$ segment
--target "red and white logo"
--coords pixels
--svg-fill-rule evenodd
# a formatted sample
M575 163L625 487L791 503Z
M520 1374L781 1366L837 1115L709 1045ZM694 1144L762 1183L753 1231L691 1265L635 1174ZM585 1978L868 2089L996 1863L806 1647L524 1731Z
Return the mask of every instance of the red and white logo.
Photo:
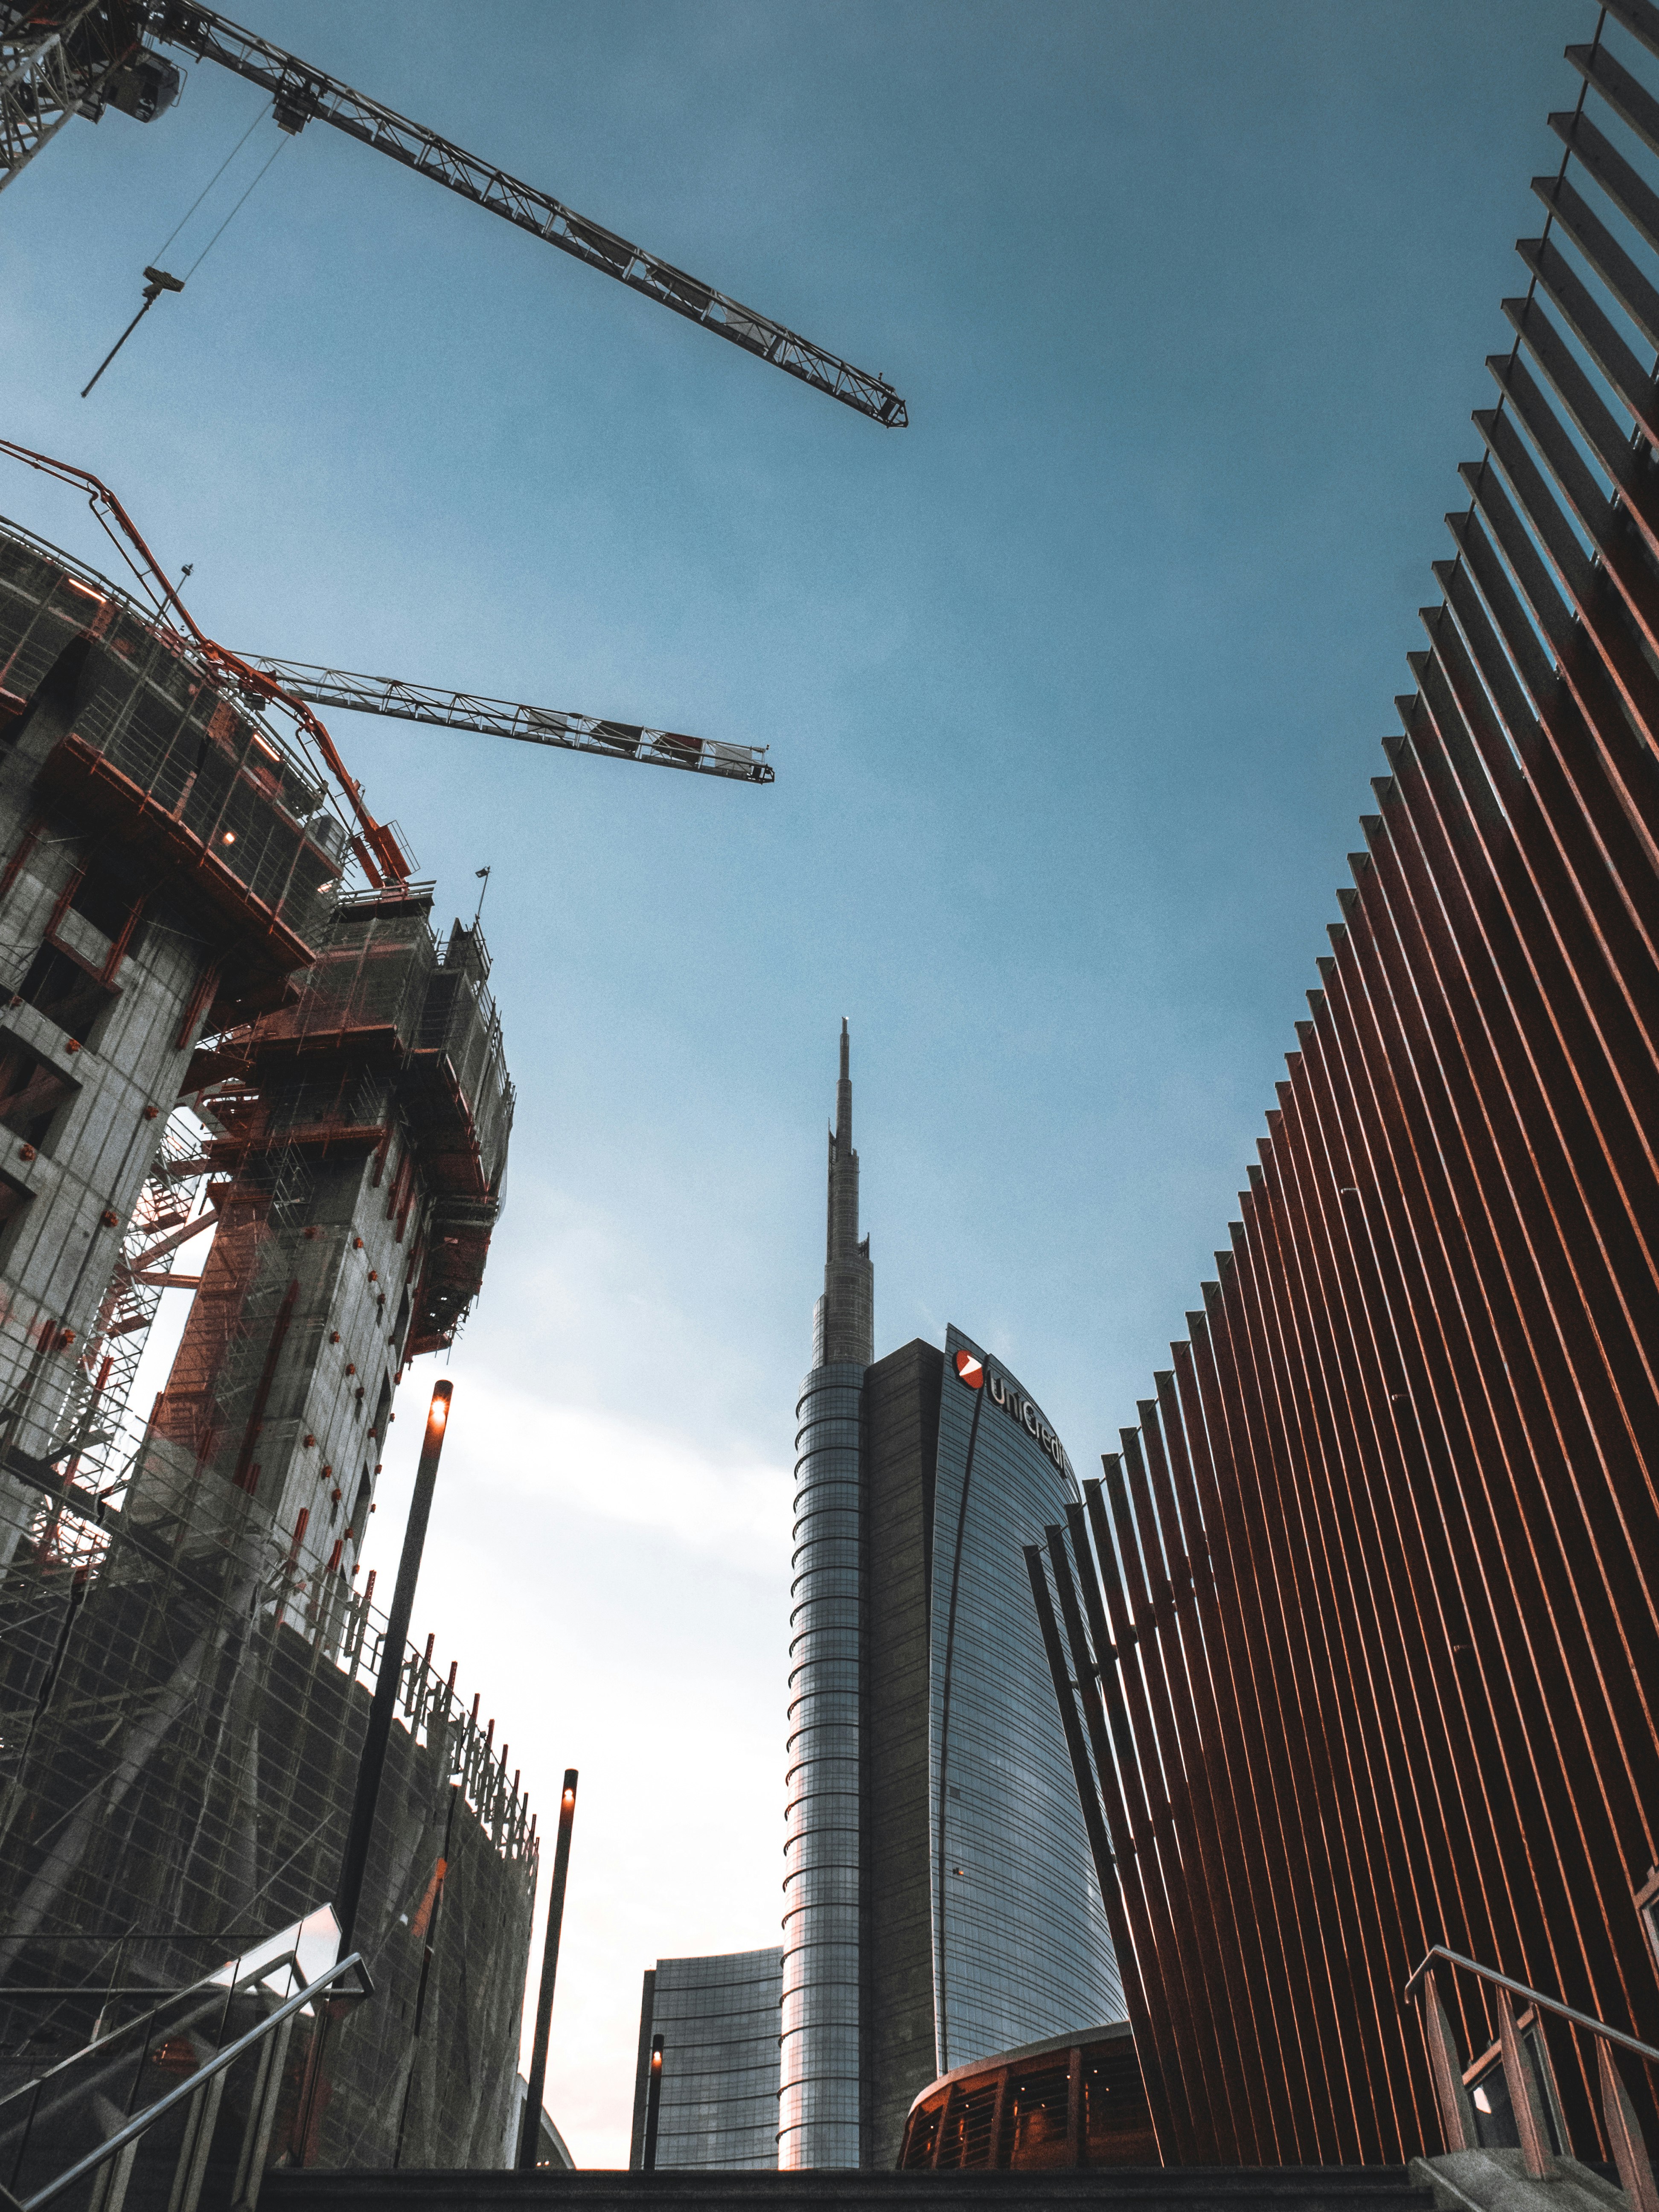
M984 1370L982 1362L964 1349L957 1352L955 1360L956 1368L960 1379L966 1386L973 1389L979 1389L984 1386Z

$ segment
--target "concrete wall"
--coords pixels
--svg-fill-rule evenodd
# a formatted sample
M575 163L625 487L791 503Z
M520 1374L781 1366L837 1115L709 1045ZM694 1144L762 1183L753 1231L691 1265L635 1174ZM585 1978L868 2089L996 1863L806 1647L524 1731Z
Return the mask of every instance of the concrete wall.
M36 787L39 769L70 723L73 693L51 684L11 726L0 761L0 871L9 877L0 902L0 1399L12 1413L8 1442L45 1459L75 1412L78 1370L119 1252L121 1237L156 1153L190 1056L201 1010L184 1032L210 951L204 930L138 862L59 803L45 805ZM111 961L125 915L142 896L146 902L118 966ZM88 971L112 969L106 988Z

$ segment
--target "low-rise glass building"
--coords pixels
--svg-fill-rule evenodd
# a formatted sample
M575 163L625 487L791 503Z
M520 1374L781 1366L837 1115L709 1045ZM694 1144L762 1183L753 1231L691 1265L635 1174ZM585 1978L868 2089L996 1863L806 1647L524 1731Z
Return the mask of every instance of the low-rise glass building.
M660 1960L644 1976L629 2168L749 2170L775 2168L781 1953L776 1947L750 1952ZM649 2127L653 2047L661 2053L655 2128Z

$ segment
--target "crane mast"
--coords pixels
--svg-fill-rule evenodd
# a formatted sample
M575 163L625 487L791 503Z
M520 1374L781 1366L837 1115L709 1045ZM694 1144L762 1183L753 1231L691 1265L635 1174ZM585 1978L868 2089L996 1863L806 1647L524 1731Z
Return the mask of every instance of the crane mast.
M271 680L283 696L332 710L343 708L422 724L471 732L754 783L771 783L775 775L766 758L767 748L737 745L653 728L407 683L252 654L239 654L238 663Z
M76 115L97 116L112 99L141 119L149 120L177 89L178 72L164 62L146 70L136 66L144 58L139 39L143 13L135 0L64 0L58 6L26 6L19 0L0 0L0 188L3 188Z

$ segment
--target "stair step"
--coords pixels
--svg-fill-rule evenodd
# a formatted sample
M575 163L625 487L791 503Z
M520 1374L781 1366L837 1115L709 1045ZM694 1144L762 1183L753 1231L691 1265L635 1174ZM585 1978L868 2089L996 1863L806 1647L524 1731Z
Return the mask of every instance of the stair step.
M922 2191L937 2212L994 2203L1005 2212L1087 2205L1121 2208L1121 2212L1432 2212L1432 2191L1413 2185L1404 2166L1223 2168L1113 2167L986 2172L720 2172L691 2169L647 2173L607 2170L504 2172L273 2170L262 2190L262 2212L505 2212L508 2203L624 2212L735 2205L751 2212L805 2212L832 2205L854 2212L884 2212L894 2202Z

